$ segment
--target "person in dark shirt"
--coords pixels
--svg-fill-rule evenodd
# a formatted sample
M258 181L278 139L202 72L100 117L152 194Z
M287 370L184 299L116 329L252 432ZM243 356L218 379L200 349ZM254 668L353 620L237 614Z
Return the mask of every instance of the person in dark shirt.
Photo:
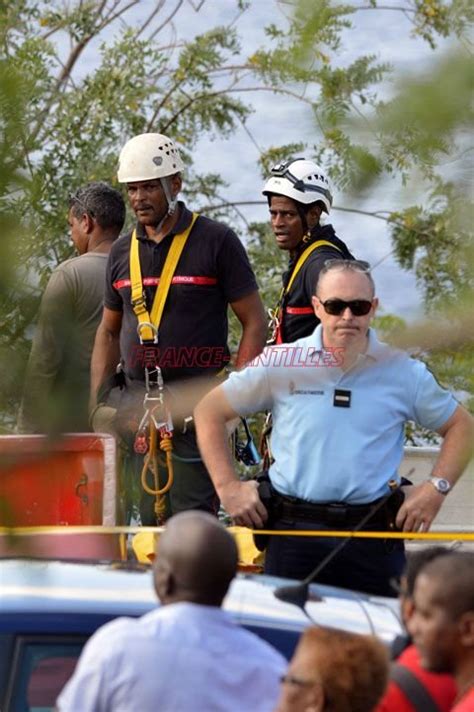
M329 214L332 204L332 191L329 180L324 170L311 160L299 158L280 163L274 167L262 191L268 201L272 229L279 248L289 252L288 270L282 275L283 287L274 317L275 321L272 342L277 343L288 343L310 335L319 323L311 304L311 300L320 272L326 261L333 259L354 259L345 244L336 235L332 225L320 225L320 219L323 212Z
M183 400L195 382L207 375L212 383L229 361L227 312L229 304L242 327L236 367L259 354L265 342L266 320L256 281L245 250L237 235L228 227L204 216L193 214L178 198L182 185L183 162L173 141L162 134L146 133L134 137L126 143L120 154L118 180L126 185L130 205L137 218L136 228L120 237L111 252L107 268L103 318L98 330L92 359L91 400L95 430L102 430L99 389L114 373L119 360L125 382L117 407L116 424L131 453L134 448L139 458L132 470L141 469L147 445L143 417L150 413L144 405L144 395L153 396L148 405L154 409L166 388L167 411L172 400L184 411ZM172 434L174 482L168 495L163 518L184 510L201 509L216 514L218 501L214 488L200 457L190 419L195 402L190 404L187 412L173 418L174 431L166 412L160 407L159 428L160 444ZM154 497L144 487L140 509L142 524L151 525L160 520ZM167 471L158 465L159 490L166 486ZM150 475L148 485L156 492L157 482ZM156 304L161 300L161 318ZM167 274L170 282L163 292ZM178 255L176 263L172 264L173 254Z

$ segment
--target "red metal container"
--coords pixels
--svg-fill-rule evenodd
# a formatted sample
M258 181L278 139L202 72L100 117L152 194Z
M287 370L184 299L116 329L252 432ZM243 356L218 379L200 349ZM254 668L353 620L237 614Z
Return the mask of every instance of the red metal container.
M53 440L41 435L16 435L0 437L0 526L15 527L54 525L114 525L116 521L115 441L110 435L84 434L68 434Z

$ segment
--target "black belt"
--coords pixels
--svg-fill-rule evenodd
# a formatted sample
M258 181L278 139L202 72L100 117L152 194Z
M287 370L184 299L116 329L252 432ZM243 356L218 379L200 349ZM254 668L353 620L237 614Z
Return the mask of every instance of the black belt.
M319 521L323 523L335 527L350 527L355 526L381 501L379 499L367 504L355 505L344 503L337 503L317 504L280 495L280 501L279 516L297 520ZM387 509L383 506L374 513L374 517L369 520L368 525L372 526L377 525L387 529Z

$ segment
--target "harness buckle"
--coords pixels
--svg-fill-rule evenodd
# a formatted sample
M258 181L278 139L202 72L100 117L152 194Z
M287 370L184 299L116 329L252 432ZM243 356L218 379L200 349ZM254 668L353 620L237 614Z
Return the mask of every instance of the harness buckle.
M145 342L149 342L149 339L144 339L142 335L142 330L147 328L152 332L153 338L152 342L157 345L158 341L158 331L156 326L152 323L147 321L142 321L137 326L137 332L141 346Z
M131 305L136 316L146 313L147 309L146 308L146 298L145 293L146 292L142 291L141 295L135 299L131 298Z

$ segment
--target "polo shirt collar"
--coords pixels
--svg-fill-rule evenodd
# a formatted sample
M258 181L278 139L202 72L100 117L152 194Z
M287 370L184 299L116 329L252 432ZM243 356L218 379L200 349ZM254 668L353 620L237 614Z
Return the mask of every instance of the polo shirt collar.
M386 349L386 345L379 341L374 330L369 327L368 334L368 348L363 356L370 358L375 361L379 360L382 356ZM321 324L319 324L311 335L307 339L309 347L315 352L323 352L325 348L322 341L323 332L323 328Z
M184 231L189 225L192 219L192 212L186 208L184 201L178 201L177 208L179 211L179 217L174 227L166 236L166 238ZM138 222L136 224L136 232L138 240L147 241L148 243L148 237L144 226Z

